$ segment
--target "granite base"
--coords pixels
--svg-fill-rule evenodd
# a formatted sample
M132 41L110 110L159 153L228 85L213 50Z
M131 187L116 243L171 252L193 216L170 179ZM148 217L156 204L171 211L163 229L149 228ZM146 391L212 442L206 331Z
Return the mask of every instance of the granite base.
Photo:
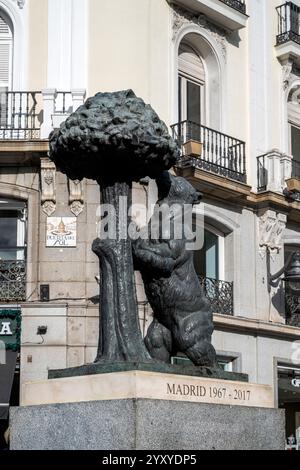
M283 450L285 443L285 423L283 410L207 404L203 403L191 403L162 400L133 399L101 401L12 408L10 414L11 450L213 450Z

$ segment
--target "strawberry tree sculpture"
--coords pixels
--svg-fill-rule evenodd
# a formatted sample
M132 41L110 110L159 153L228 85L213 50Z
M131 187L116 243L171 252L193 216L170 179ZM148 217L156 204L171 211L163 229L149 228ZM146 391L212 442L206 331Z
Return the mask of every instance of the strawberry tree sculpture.
M127 229L130 222L127 210L123 207L122 200L126 199L129 208L132 200L132 183L147 176L155 178L165 170L169 169L175 164L179 154L177 145L170 136L167 128L152 108L134 94L132 90L110 93L99 93L90 98L55 131L50 135L50 157L55 163L58 169L64 173L71 179L81 180L85 178L96 180L100 186L101 203L114 205L116 215L121 214ZM101 277L100 288L100 311L101 317L98 352L96 362L110 363L115 362L142 362L151 360L143 340L139 325L131 241L128 236L124 239L124 225L117 223L115 237L109 236L104 239L96 239L93 244L93 251L99 256Z

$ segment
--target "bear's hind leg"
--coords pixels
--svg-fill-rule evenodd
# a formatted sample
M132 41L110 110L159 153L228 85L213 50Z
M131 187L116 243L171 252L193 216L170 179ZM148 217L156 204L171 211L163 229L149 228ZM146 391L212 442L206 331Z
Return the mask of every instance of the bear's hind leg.
M147 334L145 338L145 344L152 358L163 362L170 363L171 356L172 350L172 339L171 332L161 324L155 319L154 319L149 328Z

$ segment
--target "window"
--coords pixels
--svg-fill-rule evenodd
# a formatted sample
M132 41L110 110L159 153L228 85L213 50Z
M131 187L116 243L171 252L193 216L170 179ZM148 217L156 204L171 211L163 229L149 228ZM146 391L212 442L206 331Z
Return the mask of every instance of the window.
M291 124L291 152L293 156L293 159L299 162L300 162L300 127L296 127L295 125Z
M236 363L238 359L224 356L218 356L217 359L218 364L220 368L224 371L229 372L237 372L237 365ZM171 357L171 363L175 365L188 366L193 366L193 364L191 360L182 353L178 353L178 355L176 356Z
M12 73L13 44L13 38L12 29L8 22L0 11L0 125L5 125L7 121L8 108L9 104L8 96L6 92L11 89Z
M6 91L11 88L12 66L12 59L13 39L12 28L9 23L5 18L3 14L0 11L0 87L1 91Z
M300 386L299 388L300 380L300 368L295 367L295 365L287 364L278 364L277 370L278 376L278 396L279 408L285 409L286 421L286 433L287 443L293 437L295 448L297 445L300 450Z
M204 107L205 75L204 66L202 60L195 50L187 43L183 42L180 46L179 51L179 96L178 100L179 116L179 121L189 121L199 125L205 121Z
M217 280L223 279L224 275L224 236L217 230L213 227L207 225L204 234L204 244L203 248L195 253L194 258L196 272L201 276Z
M295 86L290 92L288 98L288 116L289 138L289 152L293 157L293 161L300 162L300 86Z
M25 203L8 199L0 199L0 260L5 260L9 261L18 260L24 260L25 258L26 221Z

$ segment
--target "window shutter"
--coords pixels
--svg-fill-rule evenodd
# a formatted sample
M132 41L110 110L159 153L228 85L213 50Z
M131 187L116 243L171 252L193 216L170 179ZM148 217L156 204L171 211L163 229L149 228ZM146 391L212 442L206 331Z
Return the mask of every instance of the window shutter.
M4 85L7 84L8 86L9 82L9 77L10 63L9 65L10 59L10 45L7 43L0 42L0 83Z
M2 16L0 16L0 88L5 87L7 90L10 86L11 81L12 59L12 46L13 38L11 30L8 24Z
M179 50L179 73L181 73L188 76L196 81L205 82L205 71L203 63L200 56L187 44L181 43Z

